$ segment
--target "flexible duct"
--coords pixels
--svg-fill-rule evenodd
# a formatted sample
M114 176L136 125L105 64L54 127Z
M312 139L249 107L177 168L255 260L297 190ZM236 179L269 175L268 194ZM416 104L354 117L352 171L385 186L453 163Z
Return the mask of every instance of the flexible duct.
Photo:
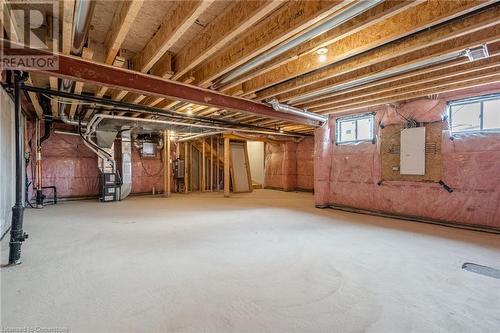
M302 109L284 104L280 103L277 99L273 98L268 101L268 103L272 106L274 110L281 112L290 114L297 115L308 118L309 119L315 120L322 123L327 121L328 117L318 114L310 112L308 112Z

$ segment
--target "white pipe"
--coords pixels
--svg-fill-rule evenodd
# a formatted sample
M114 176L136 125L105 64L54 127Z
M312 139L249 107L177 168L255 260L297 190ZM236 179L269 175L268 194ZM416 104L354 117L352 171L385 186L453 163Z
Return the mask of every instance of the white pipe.
M190 141L197 138L209 136L220 134L226 132L224 131L213 131L215 132L210 132L199 134L194 135L180 139L176 140L176 142L181 142Z

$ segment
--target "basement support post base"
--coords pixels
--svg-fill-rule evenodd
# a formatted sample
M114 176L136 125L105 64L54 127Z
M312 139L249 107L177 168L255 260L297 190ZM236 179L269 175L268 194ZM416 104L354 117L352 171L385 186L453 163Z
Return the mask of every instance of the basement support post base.
M11 236L9 246L9 265L16 265L21 264L21 245L24 240L28 238L28 235L24 232L22 228L23 220L24 206L16 204L12 209L12 219Z
M21 263L21 244L28 236L23 230L23 215L24 211L23 200L23 184L22 173L23 167L22 163L23 157L22 151L23 143L23 139L21 125L21 89L23 84L29 77L27 73L15 72L14 76L15 82L14 86L15 128L15 156L16 176L15 199L15 204L12 209L12 218L9 248L9 265L17 265Z

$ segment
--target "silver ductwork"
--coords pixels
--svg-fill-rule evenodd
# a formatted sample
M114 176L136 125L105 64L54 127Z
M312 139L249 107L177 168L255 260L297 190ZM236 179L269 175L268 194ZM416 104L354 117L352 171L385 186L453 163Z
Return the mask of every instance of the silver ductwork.
M71 48L71 55L79 56L81 55L88 36L88 33L95 6L95 0L78 0L75 2L75 6L72 35L73 37ZM77 125L80 123L69 118L66 113L68 106L66 103L59 106L59 117L64 123L72 125ZM59 88L60 91L67 92L71 92L74 85L74 81L66 79L63 79ZM81 124L85 126L85 123Z
M286 43L262 54L249 61L243 65L225 75L215 86L218 88L262 64L266 63L279 55L324 33L357 16L382 2L382 0L363 0L365 1L360 1L346 10L341 12L314 28L292 39Z
M285 113L296 115L317 121L321 123L327 122L328 118L329 117L314 113L295 107L285 104L279 103L279 101L275 98L274 98L267 101L273 108L274 110Z
M128 196L131 192L132 186L132 153L131 146L132 142L131 135L131 130L130 129L121 132L121 143L122 165L122 184L120 194L122 200Z

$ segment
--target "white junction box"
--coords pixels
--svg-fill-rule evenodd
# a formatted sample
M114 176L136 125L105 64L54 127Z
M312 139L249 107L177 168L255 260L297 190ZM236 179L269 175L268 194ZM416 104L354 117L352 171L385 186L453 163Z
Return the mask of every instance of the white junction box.
M400 163L400 174L405 175L425 175L425 127L417 127L415 128L406 128L401 131Z

